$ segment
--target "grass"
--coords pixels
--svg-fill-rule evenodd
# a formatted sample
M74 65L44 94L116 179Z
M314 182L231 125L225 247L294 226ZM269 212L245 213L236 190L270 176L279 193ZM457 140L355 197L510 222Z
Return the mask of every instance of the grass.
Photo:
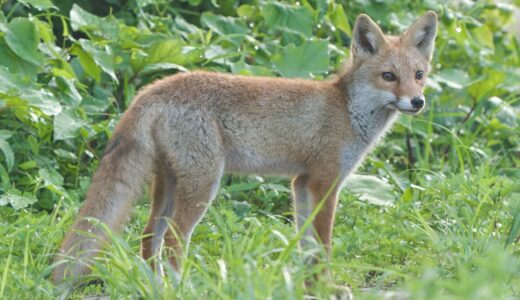
M412 198L400 197L393 206L378 206L359 200L357 196L343 191L338 209L335 229L333 258L329 265L310 267L302 263L302 255L291 241L296 237L291 219L254 208L245 213L228 196L224 186L215 204L195 231L180 281L170 278L161 283L146 264L138 255L140 234L147 217L147 205L141 201L122 236L113 235L105 254L94 266L94 277L99 276L106 284L89 286L74 293L73 298L81 298L85 295L107 294L116 299L122 298L167 299L175 298L198 299L203 296L209 299L300 299L304 296L303 281L326 267L331 268L335 283L351 285L358 299L379 299L382 291L403 291L413 299L511 299L520 297L520 263L518 243L520 212L518 186L510 178L492 174L493 167L482 165L476 167L475 174L459 173L431 176L431 171L415 170L421 189L412 190ZM16 211L4 206L0 211L1 256L0 265L1 270L0 299L54 299L59 293L47 279L51 257L76 212L77 204L64 202L61 217L47 212ZM325 299L331 290L324 281L313 293ZM286 195L281 193L277 196L285 199Z

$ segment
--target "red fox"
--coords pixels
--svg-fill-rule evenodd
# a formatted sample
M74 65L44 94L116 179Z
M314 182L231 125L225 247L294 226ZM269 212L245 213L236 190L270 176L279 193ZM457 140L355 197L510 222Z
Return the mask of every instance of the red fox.
M67 234L55 259L54 282L59 284L67 277L73 278L89 272L89 260L98 254L106 237L103 231L86 219L96 218L116 232L124 224L144 182L151 178L152 201L150 217L142 239L142 256L147 260L155 256L164 244L165 254L176 271L180 268L180 259L194 229L215 197L223 172L290 175L294 177L292 183L297 226L301 226L322 199L325 203L312 221L312 228L306 232L322 244L330 254L334 215L341 183L362 161L364 157L390 128L400 113L416 114L425 108L424 88L437 34L437 15L430 10L399 36L384 35L378 26L365 14L356 19L352 36L351 57L343 70L324 81L239 76L205 72L188 72L168 77L149 85L141 90L118 124L95 174L76 222ZM93 238L80 233L89 231L98 238Z

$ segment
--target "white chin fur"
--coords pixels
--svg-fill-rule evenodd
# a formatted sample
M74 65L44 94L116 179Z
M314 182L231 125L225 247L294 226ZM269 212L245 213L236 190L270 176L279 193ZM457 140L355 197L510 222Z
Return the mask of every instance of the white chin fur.
M417 109L413 107L411 103L411 99L407 97L400 97L398 101L394 103L393 107L403 113L413 115L420 113L422 111L422 107L421 109Z

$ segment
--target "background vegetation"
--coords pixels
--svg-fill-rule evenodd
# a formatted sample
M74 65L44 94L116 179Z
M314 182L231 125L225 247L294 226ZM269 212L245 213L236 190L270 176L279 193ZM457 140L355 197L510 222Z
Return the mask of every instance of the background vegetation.
M340 67L349 54L351 27L357 14L366 13L379 22L386 32L398 33L429 8L440 14L440 29L427 94L429 110L418 118L402 117L394 129L342 191L335 229L334 254L330 266L337 283L351 285L358 299L383 297L383 292L415 299L511 299L520 297L520 145L520 56L518 28L511 25L520 1L423 1L294 1L108 0L102 1L0 0L0 237L0 298L53 299L60 293L48 280L50 258L72 221L113 128L139 88L157 78L185 70L200 69L255 75L322 78ZM140 201L132 220L121 237L115 236L104 257L97 262L93 273L105 282L77 291L75 296L106 293L118 298L159 298L284 299L303 298L303 280L325 266L309 268L302 264L295 242L290 212L290 192L287 179L226 176L216 202L195 232L181 281L171 279L161 285L153 280L152 272L138 256L139 235L147 216L147 200ZM325 299L329 292L324 284L313 293Z

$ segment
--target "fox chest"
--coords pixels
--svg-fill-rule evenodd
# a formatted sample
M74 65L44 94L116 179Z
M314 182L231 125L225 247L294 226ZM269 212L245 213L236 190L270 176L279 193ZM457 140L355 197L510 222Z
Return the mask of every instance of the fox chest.
M352 173L356 171L361 164L372 147L360 138L356 138L355 140L345 143L339 150L340 154L340 160L339 164L341 173L343 177L345 177Z

